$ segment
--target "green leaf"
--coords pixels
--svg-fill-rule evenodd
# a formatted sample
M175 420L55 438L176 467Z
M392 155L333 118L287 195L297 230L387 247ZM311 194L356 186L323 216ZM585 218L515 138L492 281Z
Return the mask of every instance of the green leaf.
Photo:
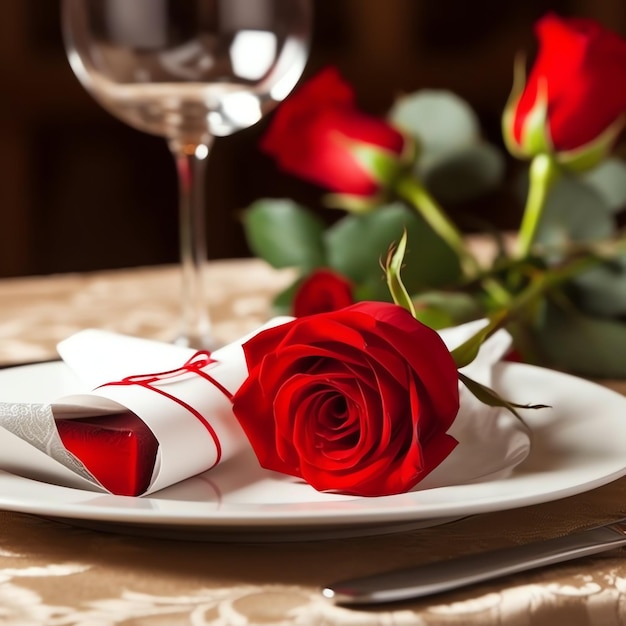
M604 201L610 211L615 212L622 210L626 207L626 163L620 159L614 158L606 159L597 167L585 174L583 179Z
M356 284L353 293L355 301L372 301L391 302L393 301L385 280L384 273L382 269L378 275L373 275L363 282Z
M452 283L460 277L460 268L457 256L432 230L419 215L401 203L382 206L371 213L345 216L326 231L325 238L329 265L352 280L358 285L368 285L378 292L387 290L380 265L380 260L385 258L390 245L400 240L405 229L408 237L408 252L403 273L403 281L409 293L416 293L424 289Z
M487 324L450 352L458 369L470 364L477 356L480 348L484 341L498 330L503 327L510 316L511 311L505 308L500 310L489 318Z
M453 152L447 153L434 161L428 166L424 166L420 169L424 182L433 194L444 203L454 203L473 199L495 188L502 183L505 172L505 159L501 151L491 144L485 143L476 143Z
M457 95L449 91L424 89L397 99L388 114L388 121L416 139L421 147L420 159L425 163L438 159L444 154L456 152L461 148L477 143L480 139L481 133L479 119L471 106Z
M626 323L614 320L599 319L573 312L567 312L551 304L547 307L544 322L536 331L538 341L545 359L550 366L583 376L597 378L626 378Z
M524 421L519 414L516 409L533 409L548 408L547 405L522 405L511 402L503 398L496 392L492 389L474 380L459 372L459 379L477 399L488 406L505 408L521 421L525 425Z
M473 335L450 352L458 369L470 364L476 357L482 344L489 335L491 331L490 325L488 325Z
M429 291L420 294L412 299L415 310L415 316L419 321L436 330L462 324L479 318L485 314L482 308L474 298L467 293L453 292Z
M244 212L243 220L246 237L251 250L255 255L264 259L275 268L297 267L306 272L320 266L326 265L326 256L324 244L324 223L310 211L288 199L263 199L254 203Z
M432 307L426 307L416 310L415 318L423 324L434 330L438 330L450 327L450 326L454 325L448 313L439 309Z
M552 247L562 247L572 242L582 242L597 241L610 236L614 228L613 221L605 201L589 186L579 179L572 177L563 176L556 182L549 195L546 204L537 232L536 242Z
M626 256L622 256L611 263L594 268L574 278L572 284L574 288L573 297L582 309L589 314L607 317L613 317L626 314Z

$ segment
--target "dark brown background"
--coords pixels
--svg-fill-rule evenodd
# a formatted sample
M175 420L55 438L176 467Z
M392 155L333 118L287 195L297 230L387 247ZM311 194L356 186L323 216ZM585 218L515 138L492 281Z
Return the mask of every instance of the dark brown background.
M173 163L163 140L133 131L104 112L83 90L71 72L65 58L58 25L59 2L52 0L2 0L0 23L0 276L39 274L164 263L177 261L177 194ZM382 115L397 94L425 87L449 88L470 101L480 115L488 139L500 143L499 118L511 85L513 57L519 50L534 50L533 22L548 10L594 18L626 36L626 2L619 0L519 0L515 3L497 0L316 0L316 28L306 78L328 63L337 64L347 79L354 84L363 110ZM266 119L256 127L217 141L210 159L208 208L212 225L208 236L211 259L249 255L237 213L255 199L264 196L289 196L318 208L321 190L276 171L274 164L255 149L266 123ZM472 206L451 207L453 218L465 229L472 214L487 218L504 227L516 224L519 209L506 198L496 195Z

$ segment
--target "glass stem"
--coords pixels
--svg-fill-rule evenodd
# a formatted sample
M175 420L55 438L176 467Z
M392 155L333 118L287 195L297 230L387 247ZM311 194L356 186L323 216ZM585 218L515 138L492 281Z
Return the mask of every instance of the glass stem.
M169 145L176 162L179 188L179 228L182 281L181 303L182 307L182 329L175 343L198 349L211 349L215 347L208 310L205 299L205 272L207 260L205 213L206 209L204 196L206 165L212 141L208 139L199 143L187 143L171 140Z

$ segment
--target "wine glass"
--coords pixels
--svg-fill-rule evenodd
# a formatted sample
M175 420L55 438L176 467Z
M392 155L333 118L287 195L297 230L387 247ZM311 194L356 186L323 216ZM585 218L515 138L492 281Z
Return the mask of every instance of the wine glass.
M176 162L179 186L180 249L182 270L182 331L177 343L198 348L214 348L215 344L203 292L206 260L205 201L205 165L215 136L224 136L255 124L276 104L286 97L299 79L306 64L312 19L312 0L62 0L62 24L69 62L78 79L102 106L115 116L139 130L165 137Z

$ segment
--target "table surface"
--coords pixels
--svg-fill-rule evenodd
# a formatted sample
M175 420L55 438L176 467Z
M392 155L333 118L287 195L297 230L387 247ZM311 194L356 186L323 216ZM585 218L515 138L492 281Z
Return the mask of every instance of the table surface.
M320 586L334 580L552 537L626 516L626 478L589 492L555 502L470 517L433 528L380 536L311 541L227 543L162 539L97 531L18 513L0 511L0 623L14 625L48 624L203 625L251 624L288 625L473 625L620 625L626 623L626 563L620 550L422 600L363 609L337 607L320 595ZM166 341L177 334L179 273L173 266L70 275L0 280L0 364L9 365L55 358L56 342L83 328L94 327ZM208 295L212 302L216 337L225 343L259 326L269 315L270 297L290 282L290 272L277 272L256 259L211 262L207 276ZM626 384L606 382L620 391L626 391Z

